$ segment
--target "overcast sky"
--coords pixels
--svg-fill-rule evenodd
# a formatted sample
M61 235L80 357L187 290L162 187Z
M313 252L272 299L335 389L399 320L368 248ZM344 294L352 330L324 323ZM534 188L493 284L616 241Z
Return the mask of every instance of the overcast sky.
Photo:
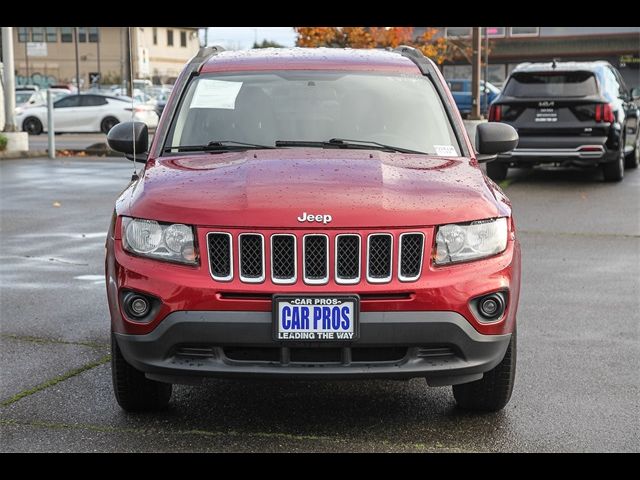
M296 35L292 27L208 27L208 45L220 45L227 49L251 49L255 39L260 43L264 40L274 41L284 46L294 46Z

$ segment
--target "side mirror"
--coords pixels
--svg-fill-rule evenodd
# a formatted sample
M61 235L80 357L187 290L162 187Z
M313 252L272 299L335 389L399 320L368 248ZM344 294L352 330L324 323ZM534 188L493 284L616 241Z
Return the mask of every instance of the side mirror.
M640 99L640 87L636 87L631 90L631 100L636 100Z
M125 154L126 158L133 160L134 146L135 145L135 161L146 162L147 158L148 142L148 128L146 124L142 122L123 122L114 126L107 134L107 142L110 148L115 151L120 152Z
M479 154L477 160L482 163L497 159L497 154L511 151L517 146L519 139L518 135L515 129L508 124L497 122L483 123L478 125L476 131L476 148Z

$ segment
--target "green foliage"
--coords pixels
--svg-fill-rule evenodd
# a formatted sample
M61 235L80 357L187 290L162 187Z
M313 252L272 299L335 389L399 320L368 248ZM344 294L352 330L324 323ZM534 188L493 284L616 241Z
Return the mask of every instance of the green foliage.
M8 141L7 137L4 135L0 134L0 151L4 151L6 149Z
M253 48L283 48L283 45L277 43L277 42L264 39L261 43L254 42L252 49Z

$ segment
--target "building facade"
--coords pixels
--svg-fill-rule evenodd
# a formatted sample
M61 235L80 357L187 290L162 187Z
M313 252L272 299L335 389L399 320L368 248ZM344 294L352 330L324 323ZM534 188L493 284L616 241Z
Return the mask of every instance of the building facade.
M488 81L499 86L504 82L508 75L519 63L551 61L555 58L561 61L581 61L604 60L608 61L621 72L629 88L640 86L640 27L486 27L489 41ZM443 66L443 72L446 78L471 78L471 67L467 60L448 62ZM439 34L461 45L470 43L471 27L439 27Z
M75 83L76 71L76 59L75 48L77 40L80 81L82 89L97 82L100 73L100 84L120 84L125 75L126 48L126 27L77 27L26 27L13 27L16 85L34 84L44 87L54 84ZM172 83L188 60L196 53L200 45L198 27L132 27L131 33L133 74L136 79L149 79L155 84Z

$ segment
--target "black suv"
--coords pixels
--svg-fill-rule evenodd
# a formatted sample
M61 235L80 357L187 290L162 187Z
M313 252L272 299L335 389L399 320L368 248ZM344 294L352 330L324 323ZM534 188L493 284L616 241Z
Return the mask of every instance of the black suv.
M487 164L487 173L494 180L504 180L509 167L528 167L544 163L565 166L569 165L586 167L601 165L606 181L622 181L625 168L637 168L640 158L639 107L632 102L640 97L640 88L634 88L630 93L619 72L607 62L554 62L544 63L526 63L518 65L509 76L502 92L492 104L489 115L489 121L504 122L517 129L520 140L517 148L510 153L500 154L496 160Z

